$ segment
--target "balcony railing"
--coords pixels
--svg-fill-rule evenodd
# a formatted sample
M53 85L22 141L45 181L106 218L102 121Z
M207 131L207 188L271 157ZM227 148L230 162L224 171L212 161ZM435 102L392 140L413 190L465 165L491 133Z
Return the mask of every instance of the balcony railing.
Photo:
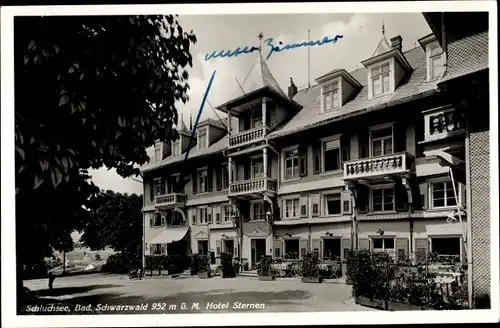
M165 207L177 205L185 205L187 198L186 194L173 193L172 194L168 194L159 196L156 196L155 201L155 206L160 207Z
M452 107L448 106L444 106L424 112L425 128L425 141L432 141L449 137L465 133L465 123L463 114L458 112Z
M268 127L260 127L257 128L241 132L229 138L229 148L239 147L242 146L263 140L269 129Z
M363 159L349 161L344 163L344 179L351 179L375 177L406 172L410 171L411 165L411 159L413 158L409 153L404 152L386 155Z
M268 191L276 192L277 185L276 180L268 178L256 178L256 179L240 181L234 182L230 184L229 189L229 195L231 196L248 194L257 193Z

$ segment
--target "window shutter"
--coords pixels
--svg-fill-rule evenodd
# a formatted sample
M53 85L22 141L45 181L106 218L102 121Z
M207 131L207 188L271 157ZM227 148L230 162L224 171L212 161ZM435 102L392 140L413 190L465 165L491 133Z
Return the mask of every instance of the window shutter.
M407 259L408 257L409 246L409 242L408 238L396 238L396 244L397 258L399 261L403 261Z
M166 252L165 251L166 249L165 244L161 244L161 255L165 255Z
M207 213L208 223L211 224L212 222L212 207L208 207L207 209Z
M246 162L243 164L244 174L244 180L249 180L251 175L251 167L250 162Z
M197 211L196 209L192 209L191 211L190 209L192 221L192 225L196 225L197 223Z
M277 258L282 258L283 256L283 240L281 239L275 239L274 242L274 257Z
M343 258L344 259L346 258L348 253L351 249L351 239L349 238L343 238L342 240Z
M304 255L308 252L308 239L300 239L299 242L299 258L302 259Z
M313 143L313 174L317 174L321 173L321 142L317 142Z
M233 256L235 257L239 257L238 248L238 243L236 239L234 242L234 251Z
M427 262L427 258L429 246L429 241L427 237L423 238L415 238L416 259L416 263L419 264L423 264Z
M301 196L300 199L300 205L301 217L308 217L308 201L309 197L307 196Z
M344 167L343 163L350 160L350 135L346 135L342 134L340 138L341 158L341 168L343 171Z
M216 240L216 256L220 256L221 252L221 240Z
M406 188L405 188L402 184L398 183L394 185L395 195L395 207L396 211L402 212L408 210L408 197Z
M247 203L241 203L240 205L240 209L239 214L243 219L244 222L246 222L250 221L250 203L246 202Z
M467 254L466 243L465 245L464 240L462 236L460 239L461 246L462 248L461 259L461 263L463 264L467 264L468 260L467 258Z
M369 238L359 238L359 249L362 250L370 250L370 242Z
M208 192L212 192L213 190L213 171L212 167L208 167L207 172L207 190Z
M154 222L153 224L154 219L154 215L155 214L151 215L149 221L150 227L153 227Z
M419 184L420 194L420 198L421 204L422 209L427 209L430 207L429 204L428 186L429 186L427 182L425 182Z
M153 244L150 244L149 247L150 254L153 255L154 249Z
M155 191L154 180L151 180L149 184L150 190L150 201L154 201L155 199Z
M358 212L359 213L367 213L368 211L369 195L369 191L367 186L363 185L358 185L357 188L357 195L356 204Z
M299 172L299 176L302 177L307 176L307 148L308 150L307 145L300 145L298 149Z
M394 152L401 152L406 151L406 127L404 123L402 122L396 122L393 126L394 149Z
M320 258L321 256L321 239L313 239L312 242L312 251L316 253Z
M350 191L342 191L341 194L342 210L342 214L347 215L353 214L352 213L352 204L351 195Z
M194 171L192 174L192 190L193 194L197 194L197 171Z
M222 167L216 170L216 188L217 190L221 190L222 188L222 179L223 169Z
M358 135L359 147L359 158L366 158L370 156L369 153L369 133L370 133L368 129L364 129L364 130L359 131Z
M320 194L318 193L316 193L311 195L312 211L312 216L319 216L320 206Z

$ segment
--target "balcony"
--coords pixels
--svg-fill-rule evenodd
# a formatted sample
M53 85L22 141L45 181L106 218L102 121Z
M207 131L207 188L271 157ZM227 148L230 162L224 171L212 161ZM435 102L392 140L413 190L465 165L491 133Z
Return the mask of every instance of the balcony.
M277 185L276 180L268 178L254 178L256 179L249 180L239 181L231 183L229 187L229 196L239 196L255 194L266 193L270 192L271 193L276 193Z
M458 112L452 106L446 106L424 111L425 131L425 142L429 142L448 138L459 135L465 134L465 123L463 114Z
M405 173L410 172L413 164L413 156L405 152L397 153L369 158L349 161L344 163L344 173L343 180L370 179L377 179L392 175L399 175Z
M160 208L168 208L180 206L185 206L187 198L188 197L184 194L174 193L170 194L162 195L155 197L155 207Z
M269 127L260 127L249 130L245 131L229 137L229 148L235 148L263 141L269 130Z

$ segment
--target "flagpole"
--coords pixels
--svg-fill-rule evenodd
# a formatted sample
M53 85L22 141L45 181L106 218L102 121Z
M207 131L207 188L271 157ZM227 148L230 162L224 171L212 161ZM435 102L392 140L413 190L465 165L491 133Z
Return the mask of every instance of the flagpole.
M309 44L308 46L308 88L312 87L311 86L310 79L310 48L311 48ZM310 29L308 29L308 45L310 42Z

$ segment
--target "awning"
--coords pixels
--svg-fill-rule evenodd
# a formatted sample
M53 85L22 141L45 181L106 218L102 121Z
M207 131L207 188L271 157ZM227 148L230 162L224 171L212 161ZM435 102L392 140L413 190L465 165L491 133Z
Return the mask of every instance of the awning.
M150 244L166 244L174 242L179 241L185 238L189 231L189 227L184 227L180 228L168 228L164 230L151 240L147 243Z

